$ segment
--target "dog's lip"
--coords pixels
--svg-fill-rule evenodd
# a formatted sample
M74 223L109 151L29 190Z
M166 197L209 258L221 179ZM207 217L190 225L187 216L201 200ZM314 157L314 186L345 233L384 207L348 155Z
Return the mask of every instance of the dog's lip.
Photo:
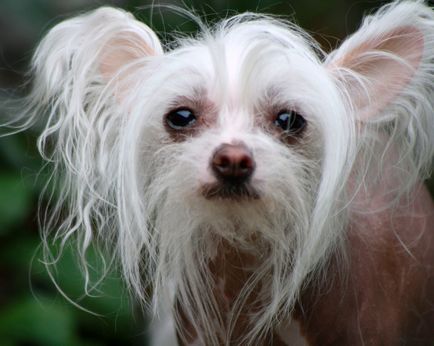
M257 189L253 187L250 183L236 184L238 183L228 183L215 182L211 183L206 183L202 185L200 189L203 196L207 199L211 200L216 199L233 200L237 201L242 200L255 200L260 198L260 195Z

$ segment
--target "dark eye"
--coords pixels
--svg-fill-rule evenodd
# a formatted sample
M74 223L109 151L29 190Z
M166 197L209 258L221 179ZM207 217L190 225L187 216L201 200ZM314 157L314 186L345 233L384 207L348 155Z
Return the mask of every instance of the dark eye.
M296 134L301 132L305 128L306 124L306 120L298 113L294 111L282 111L278 113L278 114L274 122L275 125L280 128L285 132L289 134Z
M166 121L169 127L176 130L180 130L184 128L188 127L192 125L196 122L196 117L192 111L190 109L186 108L181 108L174 110L167 114L166 119Z

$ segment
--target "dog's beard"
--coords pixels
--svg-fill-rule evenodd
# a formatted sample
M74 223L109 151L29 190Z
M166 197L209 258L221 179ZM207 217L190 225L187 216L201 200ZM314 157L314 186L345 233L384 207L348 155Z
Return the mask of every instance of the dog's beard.
M210 264L218 257L222 242L242 253L262 254L261 263L257 263L253 275L239 294L239 301L233 305L232 310L242 310L243 298L248 296L257 287L263 276L270 276L273 270L273 261L277 258L286 258L285 266L288 266L289 248L279 248L281 254L277 254L278 250L269 236L265 237L264 234L278 233L276 225L273 225L272 216L261 212L265 221L258 222L260 207L251 207L249 212L250 216L250 221L244 221L244 215L227 215L223 212L217 214L211 211L206 211L216 215L214 220L204 219L190 220L181 209L176 212L176 206L167 201L166 206L168 211L172 216L179 215L175 218L168 218L166 213L160 213L156 221L155 228L160 230L158 245L159 257L155 275L157 285L154 290L157 295L162 293L169 282L173 284L175 292L173 297L178 303L186 317L205 344L217 345L222 342L220 338L231 330L233 326L228 325L225 316L221 316L213 288L215 284L214 274L210 269ZM290 238L291 234L288 229L281 229L280 238ZM197 210L189 210L193 214L198 214ZM236 316L239 311L234 311L230 314ZM257 222L251 220L254 214ZM170 305L175 305L173 300Z
M242 253L249 253L255 256L260 254L260 261L256 263L251 276L239 293L232 309L231 315L235 316L244 308L245 298L261 284L260 309L252 313L250 332L246 336L246 340L264 331L279 312L283 301L290 292L287 285L291 278L293 262L304 246L305 236L303 231L307 229L312 206L313 177L308 175L304 181L284 174L275 174L266 185L256 186L252 184L232 190L218 185L206 186L209 190L205 192L197 185L197 180L191 172L190 160L182 160L182 152L168 154L168 149L159 154L166 156L164 161L149 184L144 190L148 215L152 215L154 238L150 252L156 254L153 276L154 290L154 301L160 304L171 297L170 303L173 307L175 298L180 306L185 308L184 313L205 344L221 344L221 337L230 340L230 334L236 320L227 321L220 313L213 292L214 279L208 265L218 256L219 244L224 243ZM174 290L174 294L167 291L169 283ZM170 168L165 165L170 161Z

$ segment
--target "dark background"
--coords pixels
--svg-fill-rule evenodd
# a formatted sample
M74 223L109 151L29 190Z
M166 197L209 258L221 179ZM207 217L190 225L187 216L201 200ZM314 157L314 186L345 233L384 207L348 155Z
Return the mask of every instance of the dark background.
M65 293L75 302L99 315L96 316L75 307L59 294L49 277L41 261L37 217L38 198L47 178L42 162L35 148L36 131L0 139L0 345L44 345L146 345L146 319L139 309L132 304L116 272L111 273L94 297L83 297L83 281L73 255L68 250L59 262L56 277ZM4 109L4 101L16 99L24 92L22 87L30 57L37 43L50 28L63 19L84 11L106 4L111 4L131 11L148 24L152 22L152 27L165 39L164 32L183 31L194 32L195 26L171 12L156 10L151 17L151 10L139 8L152 2L135 0L100 1L88 0L0 0L0 117ZM292 18L318 40L326 51L333 49L343 37L353 32L359 24L363 14L370 12L385 3L384 1L318 0L294 0L290 1L262 0L253 1L215 0L204 3L199 1L165 2L195 8L198 14L205 15L210 20L245 11L264 12ZM44 205L46 201L42 199L40 204Z

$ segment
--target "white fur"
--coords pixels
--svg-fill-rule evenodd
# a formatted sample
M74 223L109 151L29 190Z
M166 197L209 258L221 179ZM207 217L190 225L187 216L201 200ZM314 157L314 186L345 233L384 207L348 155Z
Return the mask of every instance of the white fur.
M72 237L77 237L78 253L86 268L86 252L93 241L98 241L119 263L128 285L140 300L153 301L155 313L161 303L174 300L168 286L173 282L173 292L185 310L199 331L203 345L219 345L218 335L230 335L232 326L225 327L211 295L211 280L206 260L215 256L215 250L223 238L241 249L263 255L263 259L234 306L238 312L248 291L268 274L263 309L255 316L245 342L252 344L291 311L303 284L322 281L321 269L332 252L341 251L349 212L356 191L387 182L384 194L392 194L390 201L407 192L415 182L428 174L434 149L433 83L434 79L434 14L422 1L398 1L365 20L361 29L329 56L321 52L314 41L294 25L262 15L244 14L223 21L212 29L206 29L196 38L180 38L174 48L164 52L153 31L122 10L104 8L66 21L53 28L38 47L33 60L34 88L29 100L30 123L47 111L48 119L38 143L42 155L53 164L60 191L51 216L45 220L46 243L50 232L64 245ZM353 89L369 92L376 82L340 63L367 40L385 36L397 27L415 27L423 37L420 65L413 66L398 54L376 50L364 53L363 59L380 58L387 63L398 61L407 72L396 76L402 87L392 91L385 107L361 119ZM199 193L201 185L214 179L209 169L210 156L219 145L236 140L244 142L253 153L257 167L252 181L262 197L254 201L229 201L207 200ZM207 100L214 105L217 120L209 127L180 142L173 142L164 127L163 117L180 98ZM268 121L266 115L270 105L299 110L307 118L308 126L301 144L287 145L258 124ZM393 184L381 165L386 159L393 168ZM153 286L154 297L146 297L144 286ZM254 233L260 240L254 248L248 241Z

